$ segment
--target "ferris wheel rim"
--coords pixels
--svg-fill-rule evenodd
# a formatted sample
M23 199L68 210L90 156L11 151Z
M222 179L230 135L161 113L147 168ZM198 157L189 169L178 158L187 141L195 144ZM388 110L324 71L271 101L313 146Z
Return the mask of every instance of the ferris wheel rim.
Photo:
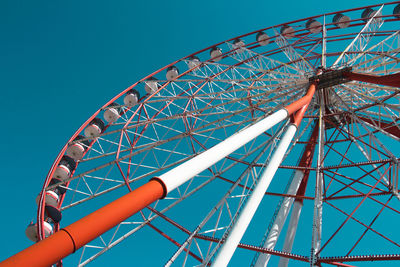
M40 201L41 205L39 207L38 214L38 218L43 217L44 213L44 197L43 193L45 192L57 166L59 163L67 148L69 143L73 142L74 140L92 120L111 104L125 94L130 90L143 83L151 77L152 77L167 69L169 67L173 66L178 63L190 58L219 45L232 41L239 38L244 37L255 34L262 31L276 27L294 23L303 21L307 21L309 19L321 17L323 15L319 15L282 24L277 25L235 37L198 51L198 52L189 55L171 63L160 69L148 75L144 78L125 89L114 97L104 105L97 111L75 132L62 149L51 167L42 189L41 197ZM381 5L378 4L364 7L346 10L340 12L345 12L357 10L361 10L368 7L374 8ZM157 94L157 91L150 96L142 101L147 101ZM167 82L157 90L161 91L169 84ZM190 72L190 69L185 72L179 75L178 77L184 76L185 74ZM324 15L330 15L335 14L339 12L331 12ZM209 59L204 63L209 63L212 61ZM387 4L392 4L399 3L398 1ZM126 184L129 186L129 183ZM229 51L228 53L233 51Z

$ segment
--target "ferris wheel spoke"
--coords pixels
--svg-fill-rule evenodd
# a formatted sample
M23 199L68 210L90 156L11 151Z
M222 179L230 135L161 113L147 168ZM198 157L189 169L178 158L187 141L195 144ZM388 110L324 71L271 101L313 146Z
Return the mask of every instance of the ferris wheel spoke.
M198 233L202 234L211 232L214 233L218 230L222 230L227 228L227 226L221 227L215 226L214 230L204 232L200 233L203 227L219 209L218 217L222 216L221 215L223 205L228 203L227 200L231 195L235 189L242 181L246 177L248 177L248 174L253 167L253 164L259 160L263 155L267 149L271 139L268 142L252 162L247 167L238 178L235 182L225 194L213 208L209 212L206 216L200 223L198 227L193 231L185 241L181 247L181 248L177 250L167 263L166 266L170 266L180 254L185 246L189 244ZM210 248L209 246L208 252L210 252ZM243 194L245 192L242 192L242 196Z
M350 113L353 117L354 120L363 126L364 130L366 130L368 134L370 137L371 138L378 143L379 143L380 148L381 146L387 154L391 155L392 159L394 157L391 152L380 143L382 142L379 142L378 138L376 138L374 134L369 130L368 129L366 125L367 124L365 120L359 118L354 112L355 111L350 111ZM340 97L336 94L334 95L337 96L339 100L340 101L346 106L347 106Z
M363 28L347 47L345 48L341 54L331 66L336 67L342 65L343 63L352 65L353 61L352 54L351 52L358 51L364 51L368 44L371 39L383 24L385 21L379 18L375 18L380 16L383 6L383 4L378 11L372 16L368 20Z
M386 148L383 145L375 136L373 136L374 142L378 143L378 146L382 147L387 154L390 155L390 160L393 161L397 162L397 158ZM360 118L359 114L357 117L354 113L355 119L355 121L362 121L361 124L367 131L369 136L371 136L371 132L367 129L371 126L369 124L368 126L368 121L365 121L362 116ZM399 197L397 191L395 187L392 187L392 192L398 199ZM358 146L362 152L363 152L367 159L371 159L370 158L360 147L360 145L358 145ZM383 178L385 182L389 187L390 185L390 181L387 180L389 179ZM379 175L382 175L382 172L378 170L377 171ZM372 165L375 166L377 165Z
M194 155L189 156L185 154L184 153L184 157L180 160L176 160L167 165L167 164L164 163L162 167L158 168L150 166L146 167L146 166L143 161L136 164L137 163L129 163L129 165L132 165L137 167L141 166L141 168L147 168L148 170L143 174L139 176L137 176L131 179L130 182L136 181L148 177L154 176L155 173L159 172L177 165L188 159L192 158ZM74 179L82 177L94 177L88 175L89 170L87 173L78 175L73 178ZM149 151L153 146L151 147L146 147L144 151L145 153ZM97 179L101 179L105 181L113 181L108 179L98 177ZM139 154L137 152L135 153L131 153L131 156L135 156ZM154 146L157 150L160 145L157 144ZM122 160L118 161L118 162L122 163L126 163ZM177 154L176 150L170 153L172 153ZM228 125L224 125L223 127L221 125L221 128L225 127ZM134 172L130 175L133 176L135 172ZM91 195L88 199L92 199ZM178 138L174 139L180 140L182 140ZM120 187L118 185L115 189ZM120 183L123 181L119 181ZM108 190L105 192L109 192ZM209 138L208 135L207 138ZM217 140L220 141L220 139ZM157 142L160 143L162 142Z
M372 62L377 61L372 67L377 68L389 63L387 62L398 54L399 50L398 48L394 48L389 42L392 42L392 44L399 40L399 33L400 31L396 31L387 37L371 47L365 50L358 50L356 55L349 61L346 63L353 65L353 68L359 69L360 67ZM368 60L366 56L370 54L374 56ZM355 62L362 58L365 57L358 63ZM390 51L384 50L388 48L392 50L388 50ZM379 53L379 55L375 56L376 53ZM363 47L367 47L366 43ZM368 72L372 71L371 68Z
M389 102L394 102L392 101L387 101L386 97L396 96L392 94L398 93L398 90L393 90L393 88L384 87L382 88L380 87L355 83L350 83L339 86L337 92L336 90L336 95L345 103L344 110L348 107L352 107L354 110L362 108L363 106L376 105L384 105L399 109L396 106Z
M383 53L379 56L374 57L367 61L363 62L364 64L357 68L355 68L357 71L365 73L383 74L394 73L398 73L399 71L399 65L398 67L399 60L395 57L399 55L400 50L398 49L394 49L396 50L391 51L392 55L385 53Z
M248 48L244 47L240 47L241 51L246 52L247 56L238 58L237 55L241 55L244 53L234 53L230 56L239 62L244 62L245 65L252 67L255 71L259 71L268 77L273 77L274 79L281 78L283 82L287 82L286 78L296 77L297 78L302 78L301 74L302 70L295 65L284 63L280 61L248 49ZM231 46L232 50L234 46L229 43L227 44ZM282 70L278 73L279 68ZM265 72L266 69L269 72Z
M131 126L125 127L125 130L135 128L139 128L137 127L143 126L150 122L161 122L167 120L173 119L182 116L180 115L174 115L173 117L169 116L168 116L164 118L160 118L157 120L145 118L144 121ZM271 101L278 100L282 101L281 96L277 95L277 96L273 97L268 100L264 100L259 102L255 104L252 105L256 106L260 106L265 103L267 103ZM245 97L238 100L228 102L215 105L217 107L234 103L240 100L242 101L247 100L248 97ZM222 112L218 112L222 115L229 114L228 116L223 117L223 119L227 119L232 116L232 112L226 111ZM245 108L243 109L235 112L235 114L239 114L241 112L246 112L250 109L249 108ZM214 107L204 107L206 108L197 110L197 113L201 114L201 111L213 108ZM209 122L206 126L221 120L221 119L218 120ZM204 128L204 126L202 127L194 130L198 131L203 128ZM285 96L290 94L284 93L281 95ZM296 90L291 91L296 93L298 96L298 92L296 92ZM89 160L87 159L83 159L82 162ZM215 114L219 114L217 113L210 113L211 115ZM152 140L152 142L156 142L156 140ZM130 149L128 147L125 151ZM127 133L131 133L128 130ZM115 132L113 133L117 132L119 131L113 131ZM285 101L283 102L287 102L289 101ZM111 154L107 154L105 155L109 155ZM92 158L95 159L95 157ZM120 150L123 151L125 150Z
M202 184L176 199L171 199L174 201L169 205L168 205L161 211L151 217L146 219L136 227L125 234L120 238L114 241L106 248L105 248L97 254L93 255L91 259L83 263L83 265L91 261L102 254L107 250L126 239L130 235L134 234L137 231L145 226L149 222L160 216L160 213L164 213L172 208L185 199L189 197L209 183L220 176L222 174L226 172L240 163L239 161L233 161L232 163L219 173L217 173L202 183ZM255 151L259 150L263 147L268 147L268 145L272 139L270 139L265 141L250 151L241 158L244 159L250 154ZM261 156L264 153L260 153Z
M149 119L145 118L143 121L131 126L127 126L125 129L126 133L141 137L145 137L135 132L130 131L127 129L136 129L142 126L146 125L150 123L162 123L169 120L175 120L176 118L183 117L184 114L180 115L167 116L163 118L153 119ZM216 123L222 119L227 119L232 116L232 112L228 111L209 113L199 113L201 110L187 112L186 114L191 115L189 114L195 112L200 114L196 116L205 116L226 115L218 119L213 120L215 121L203 121L207 124L200 128L192 129L198 131L214 123ZM83 162L115 154L115 152L111 153L105 153L99 156L95 156L91 157L81 160ZM235 111L235 114L239 114L241 112L247 112L250 108L245 108L240 111ZM171 130L179 134L183 134L183 132L172 128L168 128ZM262 101L255 105L261 105L267 102L266 101ZM222 106L229 103L222 103L215 106ZM202 110L209 110L214 107L207 107ZM120 150L123 152L130 150L130 148ZM156 143L157 140L150 139L151 141ZM118 130L113 132L114 133L119 132L122 130ZM246 98L241 99L246 101ZM233 103L237 101L235 101L229 102ZM104 138L107 135L103 135ZM109 135L112 133L107 133ZM138 146L135 147L138 148Z
M300 72L303 74L311 72L314 70L314 67L298 52L294 48L293 44L290 44L286 38L282 35L277 32L274 28L275 33L278 37L276 38L275 42L282 51L291 62L295 62L294 64L298 70Z
M400 129L398 124L399 118L395 119L388 114L388 115L384 117L392 119L391 121L388 121L381 119L381 117L376 118L367 113L363 112L365 113L363 115L359 115L358 118L365 123L365 125L372 129L377 130L383 134L397 140L400 140Z
M143 176L146 177L148 176L151 175L156 172L156 169L161 170L165 168L153 168L153 171L148 172L148 175L147 176ZM140 163L136 165L140 166L139 165L145 168L147 167L143 164L143 162ZM102 178L103 180L107 180L110 181L109 179ZM172 165L168 165L168 167L174 166ZM90 177L90 176L86 174L86 177ZM142 177L138 177L137 179L141 178ZM121 163L124 163L122 160Z

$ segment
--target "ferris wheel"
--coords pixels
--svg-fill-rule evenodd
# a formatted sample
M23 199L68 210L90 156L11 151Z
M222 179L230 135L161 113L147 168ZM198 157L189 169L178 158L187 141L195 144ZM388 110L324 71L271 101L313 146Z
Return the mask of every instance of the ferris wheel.
M142 259L149 266L167 265L240 266L332 265L336 266L400 264L400 232L397 225L400 218L400 197L398 191L400 148L400 1L319 15L262 29L221 42L172 63L140 80L107 102L80 127L61 150L49 171L37 200L38 206L37 219L28 226L26 233L36 244L0 264L24 263L62 266L64 257L74 252L75 265L84 266L128 242L130 252L126 256L126 263ZM148 245L150 257L137 252Z

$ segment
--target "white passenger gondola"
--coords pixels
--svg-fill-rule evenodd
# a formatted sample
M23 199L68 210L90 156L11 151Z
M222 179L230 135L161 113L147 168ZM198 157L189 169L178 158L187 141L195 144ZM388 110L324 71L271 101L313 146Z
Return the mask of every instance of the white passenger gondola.
M237 49L236 50L235 52L240 53L244 51L243 47L245 46L245 42L241 39L238 38L233 41L233 49Z
M111 103L105 110L103 116L106 122L107 121L108 123L112 123L116 121L117 121L120 116L121 109L119 105L116 103Z
M26 229L25 232L26 235L31 241L36 242L38 241L37 226L32 222L31 222ZM45 221L43 223L45 237L49 237L53 232L53 228L50 223L49 223Z
M218 47L213 47L210 51L210 57L212 61L217 62L221 60L222 58L222 49Z
M270 41L269 38L269 37L266 33L262 32L258 32L256 36L256 39L258 43L262 46L268 45Z
M134 89L130 89L126 94L124 98L124 104L129 108L133 107L134 106L139 102L140 96L140 95L138 91Z
M70 143L66 151L66 154L75 160L81 160L83 157L84 153L90 144L89 140L85 139L85 137L81 135L78 135L74 140L74 141Z
M375 10L371 9L373 8L366 8L363 12L361 16L361 18L362 18L364 22L368 22L368 20L374 16L377 20L380 20L380 18L376 18L377 17L381 15L377 13L379 11Z
M318 21L314 19L309 19L306 23L306 27L309 32L314 33L320 33L322 30L322 24Z
M156 78L152 77L149 77L145 82L145 91L149 94L153 94L160 88L159 83L158 83Z
M332 22L338 27L344 29L342 28L347 28L350 24L350 18L348 16L341 14L343 13L338 13L333 17L333 21Z
M85 136L89 138L97 138L101 134L105 127L104 123L101 119L97 118L94 118L85 129L84 132Z
M188 61L188 65L189 69L192 69L200 65L200 63L201 63L199 58L197 56L193 56L189 58Z
M45 203L46 205L57 206L59 202L59 197L57 193L51 190L49 190L45 192ZM36 199L36 203L39 204L40 198L40 194L39 194Z
M286 39L290 39L294 37L294 31L293 27L287 25L283 25L285 26L282 26L280 31L281 35L285 37Z
M76 162L70 157L66 155L64 155L60 161L54 173L53 177L58 179L65 180L69 178L72 172L75 168L76 166Z
M167 68L166 77L168 81L175 80L179 74L179 72L178 68L174 66L171 66Z

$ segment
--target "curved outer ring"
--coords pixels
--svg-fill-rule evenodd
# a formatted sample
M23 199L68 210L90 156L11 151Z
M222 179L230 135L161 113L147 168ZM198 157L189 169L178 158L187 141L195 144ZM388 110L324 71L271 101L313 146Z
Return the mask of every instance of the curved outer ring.
M43 222L44 218L44 198L46 189L62 157L65 153L69 143L73 141L98 114L105 108L139 84L142 83L151 77L182 61L187 60L194 56L199 54L219 45L232 41L236 39L256 34L259 32L269 30L274 28L278 28L284 25L288 25L304 21L305 22L310 19L314 19L329 15L333 15L339 13L343 13L381 6L381 4L375 4L377 5L372 5L335 12L328 13L321 15L314 16L272 26L234 37L210 46L177 60L153 72L125 89L108 101L83 123L65 144L57 156L50 169L47 175L40 193L40 197L37 214L37 223L39 240L43 240L44 236ZM147 95L140 99L146 101L149 99L159 91L163 89L170 82L167 82L162 86L152 95ZM244 45L250 49L260 46L256 40L255 42ZM349 20L352 22L359 22L359 24L349 26L356 26L363 23L361 18ZM178 78L182 76L196 68L190 69L178 75ZM388 5L400 3L400 1L390 2L385 4ZM295 30L294 33L295 35L304 30L305 29ZM225 57L231 51L227 51L221 56ZM60 200L59 207L62 205L64 195ZM278 36L271 36L270 39L274 40ZM57 223L55 230L59 231L59 226ZM392 15L381 16L384 17L392 17ZM327 24L327 26L335 24L332 23ZM106 125L105 130L107 129L108 125ZM203 62L211 62L207 60ZM398 20L397 18L392 20ZM91 146L93 142L89 145Z

